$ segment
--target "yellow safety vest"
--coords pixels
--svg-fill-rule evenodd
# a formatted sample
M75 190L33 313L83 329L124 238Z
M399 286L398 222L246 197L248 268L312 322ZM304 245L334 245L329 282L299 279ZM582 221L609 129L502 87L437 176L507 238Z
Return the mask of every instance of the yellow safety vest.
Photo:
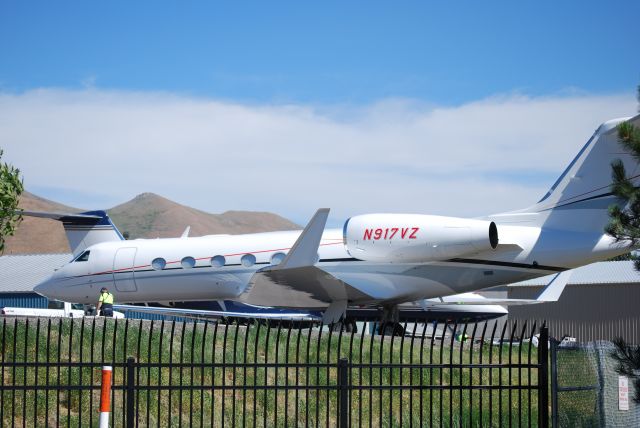
M102 293L99 298L99 302L101 302L105 304L113 304L114 300L113 295L110 293Z

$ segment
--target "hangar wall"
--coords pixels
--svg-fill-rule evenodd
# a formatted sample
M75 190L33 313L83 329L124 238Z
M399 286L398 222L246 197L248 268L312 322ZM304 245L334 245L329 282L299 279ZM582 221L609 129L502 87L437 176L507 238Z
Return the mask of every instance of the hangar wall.
M35 308L47 308L49 300L33 292L15 293L4 293L0 292L0 308L5 307Z
M621 337L631 344L640 344L640 284L634 283L619 283L614 284L568 284L560 299L557 303L540 304L525 306L512 306L509 310L509 321L546 320L550 330L550 335L559 339L566 335L574 337L580 342L586 342L598 340L611 340L617 337ZM539 286L515 286L509 287L508 298L535 298L543 288Z

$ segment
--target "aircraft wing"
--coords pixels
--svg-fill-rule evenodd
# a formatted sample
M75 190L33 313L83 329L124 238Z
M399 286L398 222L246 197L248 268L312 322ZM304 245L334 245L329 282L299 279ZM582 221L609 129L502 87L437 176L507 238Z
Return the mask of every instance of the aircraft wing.
M265 313L233 311L226 311L204 310L146 306L127 305L115 304L113 306L114 310L125 312L131 312L148 313L160 315L197 318L216 318L225 317L236 318L277 320L300 321L319 321L321 318L310 313L298 312L281 312Z
M568 270L555 275L536 299L517 299L503 298L495 299L479 298L460 296L449 296L436 299L427 299L427 306L432 305L438 306L441 305L499 305L503 306L537 304L558 301L566 285L572 274L572 270Z
M330 323L337 322L345 313L349 297L360 292L327 272L315 266L318 259L318 250L329 212L328 208L318 210L303 231L283 261L275 266L269 266L259 270L253 275L248 284L248 290L240 298L241 302L265 306L315 308L324 310L323 323Z

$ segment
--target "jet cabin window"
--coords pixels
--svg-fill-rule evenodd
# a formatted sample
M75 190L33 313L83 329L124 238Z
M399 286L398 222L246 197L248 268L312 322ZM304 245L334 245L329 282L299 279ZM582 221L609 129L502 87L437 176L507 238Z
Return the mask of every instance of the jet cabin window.
M88 261L90 253L90 251L85 251L74 260L74 262L84 262Z

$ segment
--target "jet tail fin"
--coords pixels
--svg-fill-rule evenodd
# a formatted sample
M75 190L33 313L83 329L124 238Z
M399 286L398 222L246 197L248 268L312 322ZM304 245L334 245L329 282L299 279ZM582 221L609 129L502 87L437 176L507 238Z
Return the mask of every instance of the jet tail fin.
M527 209L498 214L491 217L498 222L517 223L555 229L593 232L603 234L603 230L609 220L608 207L620 201L610 192L613 183L611 163L619 160L624 166L628 176L636 186L640 184L640 173L637 160L619 144L617 127L625 121L640 128L640 114L634 117L615 119L602 123L595 132L540 201ZM579 216L581 221L575 221Z
M124 239L105 211L100 210L80 213L60 213L54 212L20 211L19 213L26 216L45 218L61 221L64 227L66 234L72 253L76 256L89 246L99 243L104 242L124 240Z

